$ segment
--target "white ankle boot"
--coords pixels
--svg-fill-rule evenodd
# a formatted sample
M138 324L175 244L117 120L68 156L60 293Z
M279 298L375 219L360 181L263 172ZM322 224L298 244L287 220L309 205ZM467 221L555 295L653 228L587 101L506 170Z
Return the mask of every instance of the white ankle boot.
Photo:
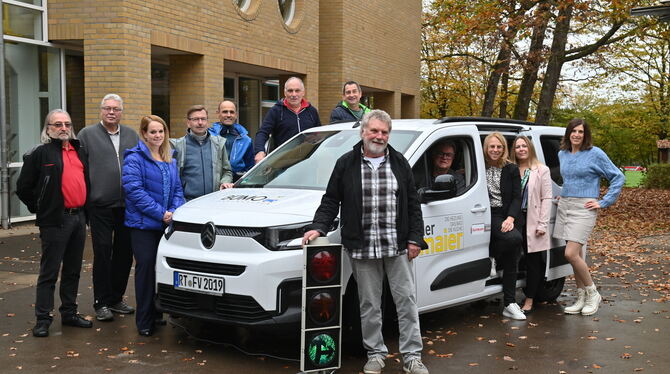
M585 287L586 293L585 302L584 306L581 311L581 314L587 316L592 315L596 313L599 307L599 305L602 299L601 295L597 291L595 284L590 285Z
M578 297L576 302L572 305L564 308L564 313L569 314L577 314L581 313L582 309L584 308L586 297L586 292L584 288L578 288L577 291Z

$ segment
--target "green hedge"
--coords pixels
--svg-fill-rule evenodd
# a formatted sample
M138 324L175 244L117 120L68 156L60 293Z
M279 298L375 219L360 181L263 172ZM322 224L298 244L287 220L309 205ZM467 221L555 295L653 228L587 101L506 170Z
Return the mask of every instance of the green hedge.
M647 188L670 189L670 163L666 163L664 164L654 164L648 166L646 176L644 182L644 186Z

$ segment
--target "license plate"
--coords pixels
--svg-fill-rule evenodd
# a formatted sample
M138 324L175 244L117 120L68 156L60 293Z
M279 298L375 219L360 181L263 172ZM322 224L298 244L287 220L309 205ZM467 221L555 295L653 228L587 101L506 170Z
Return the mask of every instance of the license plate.
M221 296L224 292L224 278L210 276L198 274L187 273L174 271L173 284L174 282L174 288L189 291L210 294Z

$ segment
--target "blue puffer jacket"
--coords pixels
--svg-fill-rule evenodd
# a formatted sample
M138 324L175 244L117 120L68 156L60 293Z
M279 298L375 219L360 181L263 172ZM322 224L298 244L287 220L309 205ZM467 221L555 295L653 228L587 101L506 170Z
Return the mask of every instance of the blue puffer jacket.
M240 134L234 140L231 151L229 154L229 159L233 173L240 175L251 169L255 165L253 149L253 140L248 136L248 132L245 127L238 123L234 123L233 128ZM221 122L215 122L209 129L210 134L219 136L223 125Z
M169 177L168 200L164 200L163 176L157 161L152 159L149 149L141 140L137 146L125 151L124 161L122 173L122 182L126 196L125 225L128 227L147 230L160 230L164 229L163 216L166 211L174 212L176 208L184 204L184 197L177 167L176 160L172 159L169 165Z

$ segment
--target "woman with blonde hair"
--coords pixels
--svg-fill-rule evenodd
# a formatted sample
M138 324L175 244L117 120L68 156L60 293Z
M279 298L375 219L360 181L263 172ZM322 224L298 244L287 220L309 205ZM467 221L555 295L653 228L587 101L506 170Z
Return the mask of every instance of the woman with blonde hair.
M486 164L486 177L491 209L491 229L490 256L495 258L496 262L502 264L503 272L502 280L504 309L502 314L507 317L518 320L525 320L526 316L515 301L517 268L522 242L522 238L518 229L521 216L521 185L518 167L509 161L507 143L503 135L495 131L486 137L483 145Z
M171 155L172 151L169 142L169 131L163 119L157 116L150 115L142 118L140 125L140 141L137 146L125 151L122 180L126 195L125 225L131 229L131 244L136 263L135 270L135 288L137 308L136 313L136 323L139 334L143 336L149 336L153 334L156 324L164 324L162 317L154 308L153 300L155 292L155 264L158 245L165 227L172 221L172 215L175 209L184 203L184 198L176 162Z
M545 263L543 259L543 252L550 248L549 221L551 211L552 187L549 168L538 160L533 143L525 136L518 136L513 143L512 161L518 165L521 181L522 200L521 209L522 215L525 219L521 231L523 237L527 272L525 293L526 297L522 310L526 314L532 313L533 307L533 301L544 280Z

